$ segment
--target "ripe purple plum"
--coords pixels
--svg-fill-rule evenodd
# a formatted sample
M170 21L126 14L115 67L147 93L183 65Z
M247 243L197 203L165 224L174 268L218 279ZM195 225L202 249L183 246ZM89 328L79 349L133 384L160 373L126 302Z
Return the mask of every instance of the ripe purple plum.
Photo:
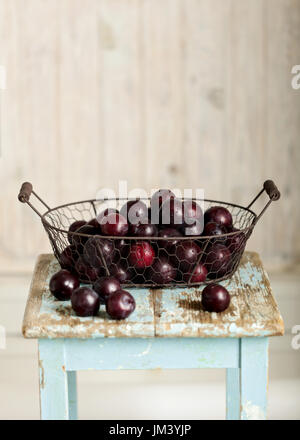
M226 227L230 227L232 224L232 216L228 209L224 207L220 206L214 206L205 211L204 218L205 223L212 222L222 225Z
M171 261L174 267L178 267L182 272L189 272L194 266L197 262L201 254L202 250L195 242L189 240L185 240L180 242L175 249L175 255L171 255Z
M72 307L76 314L77 315L82 317L93 316L97 315L100 305L100 300L99 296L95 291L90 288L86 287L80 287L73 291L71 298Z
M113 236L124 236L127 234L128 230L128 224L126 218L120 214L116 213L111 213L104 217L101 221L101 228L102 232L104 235Z
M230 295L226 288L220 285L216 284L209 284L203 289L202 294L202 305L205 310L211 312L218 312L216 313L222 312L227 309L230 303Z
M225 275L230 271L231 265L231 253L229 249L224 245L217 243L211 245L208 249L204 263L208 270L210 278L217 277L221 277Z
M183 275L183 278L185 282L196 283L200 283L205 281L207 277L208 272L205 266L201 263L198 263L196 267L193 273L193 269ZM190 278L191 276L191 280Z
M108 314L111 318L119 320L127 318L135 309L136 304L134 299L132 295L128 291L122 290L118 290L109 296L106 302L106 310Z
M80 284L78 277L73 274L67 270L63 269L53 275L50 280L50 285L49 285L51 293L55 296L55 298L61 301L65 301L70 300L72 294L74 290L78 288Z
M150 268L149 268L147 276L153 283L158 284L167 284L175 281L177 273L176 269L169 261L167 257L162 256L157 258Z
M86 243L84 247L83 254L84 260L91 266L97 268L101 267L105 267L104 261L108 267L112 264L115 254L115 249L114 244L112 240L104 239L100 237L91 237Z
M121 289L121 286L119 280L113 277L106 276L106 277L99 278L96 282L93 287L93 289L99 296L102 303L105 303L108 297L113 293Z

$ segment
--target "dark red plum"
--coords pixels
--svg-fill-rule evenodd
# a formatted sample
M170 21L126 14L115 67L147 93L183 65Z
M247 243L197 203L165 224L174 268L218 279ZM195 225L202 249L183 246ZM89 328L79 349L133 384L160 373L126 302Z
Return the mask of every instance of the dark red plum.
M90 288L86 287L80 287L73 291L71 298L72 307L76 314L77 315L82 317L93 316L97 315L100 305L100 300L99 296L95 291Z
M50 281L50 285L49 285L51 293L55 296L56 299L63 301L70 300L72 294L74 290L78 288L80 284L78 277L72 273L68 271L63 269L58 272L51 277Z
M205 310L211 312L218 312L216 313L222 312L227 309L230 303L230 296L226 288L220 285L216 284L209 284L203 289L202 294L202 305Z
M85 243L87 242L91 235L95 235L99 234L99 230L90 225L85 225L81 227L76 231L76 234L85 234L83 235L73 235L72 238L72 242L75 247L78 254L82 254Z
M116 214L112 213L110 214L109 214L101 220L101 228L102 232L104 235L113 236L124 236L127 234L128 230L128 224L126 218L125 218L120 214L116 213Z
M95 228L97 228L99 231L99 235L100 233L100 225L97 219L98 218L94 218L90 220L87 224L87 225L92 226Z
M84 259L89 265L97 268L101 267L105 267L104 260L108 268L112 264L115 254L115 249L114 244L112 240L104 239L100 237L91 237L86 243L84 247L83 254Z
M193 273L193 269L189 272L184 274L183 278L185 282L196 283L200 283L205 281L207 277L208 272L205 266L201 263L198 263L196 267Z
M219 237L219 236L227 233L227 229L224 225L218 224L214 222L208 222L207 224L206 222L203 232L203 236L207 236L216 237L210 240L210 244L217 242L223 244L225 244L226 240L226 236L224 237Z
M127 258L129 253L130 247L130 243L129 239L127 242L125 239L115 239L111 241L114 246L115 250L115 254L113 260L114 263L118 263L122 258Z
M130 225L129 230L129 235L142 237L146 237L157 236L158 234L158 230L156 226L152 224L139 224L137 225Z
M178 267L182 272L189 272L194 266L197 262L200 255L201 255L202 249L194 242L189 240L185 240L180 242L175 249L175 255L171 257L171 261L174 267Z
M182 234L178 229L174 228L166 228L159 231L158 236L164 238L170 238L174 237L174 239L170 240L157 240L157 245L158 243L159 248L163 248L167 251L172 251L172 249L179 241L179 239L175 237L182 237Z
M116 278L106 276L108 277L103 277L97 280L93 287L93 289L99 296L102 303L106 303L105 302L110 295L118 290L122 289L121 288L120 282Z
M150 279L153 283L158 284L167 284L175 281L177 272L176 268L170 263L167 257L162 256L162 257L156 259L152 266L148 270L147 275L147 279Z
M153 248L149 243L145 241L141 241L136 243L131 246L128 258L131 265L138 269L142 269L146 267L149 267L153 262L155 256L155 252Z
M82 220L80 220L72 223L69 228L69 232L75 232L81 227L85 225L86 225L86 221ZM68 239L70 243L71 245L72 243L72 239L73 235L72 234L68 234Z
M231 265L231 253L228 248L224 245L217 243L211 245L208 249L204 263L208 270L210 278L217 277L222 277L230 271Z
M76 261L77 261L78 255L76 251L76 247L71 245L68 245L60 255L59 260L60 264L63 269L67 269L70 270L74 269Z
M228 236L226 243L226 245L231 252L232 253L239 252L243 252L244 249L246 244L246 238L244 233L238 229L234 228L231 228L230 232L236 232L235 234Z
M119 320L127 318L135 309L135 301L132 295L128 292L124 290L118 290L109 296L106 302L106 310L108 314L111 318Z
M98 269L89 265L84 261L82 257L79 257L79 258L76 263L75 268L76 272L81 280L85 282L92 283L94 283L101 274L103 275L103 268Z
M213 206L206 211L204 215L204 219L205 223L212 222L216 222L214 223L220 224L226 227L230 227L232 224L232 216L230 212L225 208L221 206Z
M110 269L111 276L112 276L117 279L120 283L125 284L130 282L133 276L133 272L128 267L126 263L122 263L118 262L120 263L113 263Z

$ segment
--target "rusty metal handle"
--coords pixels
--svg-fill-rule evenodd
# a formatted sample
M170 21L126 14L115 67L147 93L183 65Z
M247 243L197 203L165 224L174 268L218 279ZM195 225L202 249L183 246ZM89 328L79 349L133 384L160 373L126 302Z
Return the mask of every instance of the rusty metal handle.
M50 207L35 193L33 189L33 185L29 182L24 182L21 187L18 197L18 200L22 203L26 203L42 218L42 214L30 203L30 197L32 193L47 209L48 210L50 210Z
M278 201L281 195L277 187L273 181L271 180L266 180L264 183L263 187L264 189L267 193L272 201Z
M24 182L22 185L22 186L19 193L18 198L20 202L25 203L29 201L33 188L32 184L28 182Z
M280 192L275 184L272 180L266 180L263 185L263 188L251 202L247 207L249 209L255 202L263 193L264 191L268 194L269 198L268 202L267 203L262 210L253 221L253 225L256 224L268 207L273 201L275 201L279 200L281 195Z

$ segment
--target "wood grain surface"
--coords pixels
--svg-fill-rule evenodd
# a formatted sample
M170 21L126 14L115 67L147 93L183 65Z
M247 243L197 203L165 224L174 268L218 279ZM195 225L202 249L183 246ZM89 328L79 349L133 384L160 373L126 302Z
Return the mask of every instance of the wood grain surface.
M231 294L231 304L227 310L219 314L206 312L201 308L201 292L203 288L137 289L129 289L136 301L136 310L128 319L120 321L110 320L102 305L97 317L78 318L72 310L69 302L60 302L55 300L48 288L50 277L58 270L59 266L53 255L47 254L41 255L38 259L33 278L25 313L23 325L23 335L27 338L62 338L145 337L229 337L264 336L282 335L284 331L283 321L272 293L268 277L264 270L258 254L251 252L246 252L237 271L231 279L221 282Z
M50 246L45 233L34 213L16 200L22 181L32 181L36 190L51 206L94 197L101 186L117 189L119 180L127 179L129 188L143 188L148 191L156 187L204 188L206 197L247 204L260 188L265 179L273 177L282 193L282 200L270 208L252 235L249 246L260 253L268 267L293 263L300 257L299 224L300 220L299 189L300 90L291 88L291 68L300 61L300 0L26 0L26 8L22 0L0 0L0 63L6 70L6 90L0 90L1 107L0 208L0 269L2 273L31 271L37 253L50 252Z

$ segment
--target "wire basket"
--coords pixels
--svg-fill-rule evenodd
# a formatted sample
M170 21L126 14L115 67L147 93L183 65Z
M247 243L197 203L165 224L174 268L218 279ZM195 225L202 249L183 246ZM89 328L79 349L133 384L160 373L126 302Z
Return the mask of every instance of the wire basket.
M273 181L267 180L260 191L247 207L235 204L205 199L191 199L204 205L205 210L213 206L223 206L231 213L233 226L230 231L216 236L208 235L176 236L171 237L159 236L113 236L103 235L99 224L96 220L96 216L112 202L120 206L129 199L91 200L65 204L51 209L34 191L31 183L26 182L22 185L18 198L22 203L26 203L39 215L50 240L55 256L62 267L76 273L82 283L91 284L95 283L97 279L103 276L113 276L119 279L123 287L156 287L195 286L220 281L231 277L237 268L243 254L247 241L251 234L256 223L271 203L280 198L280 193ZM256 200L261 196L265 190L270 199L258 215L250 209ZM43 215L31 204L30 199L31 193L46 207L46 211ZM70 226L76 222L81 222L76 225L90 225L82 232L71 231ZM143 251L146 256L150 249L151 256L146 260L143 256L142 261L136 258L137 251ZM150 199L141 199L150 209Z

